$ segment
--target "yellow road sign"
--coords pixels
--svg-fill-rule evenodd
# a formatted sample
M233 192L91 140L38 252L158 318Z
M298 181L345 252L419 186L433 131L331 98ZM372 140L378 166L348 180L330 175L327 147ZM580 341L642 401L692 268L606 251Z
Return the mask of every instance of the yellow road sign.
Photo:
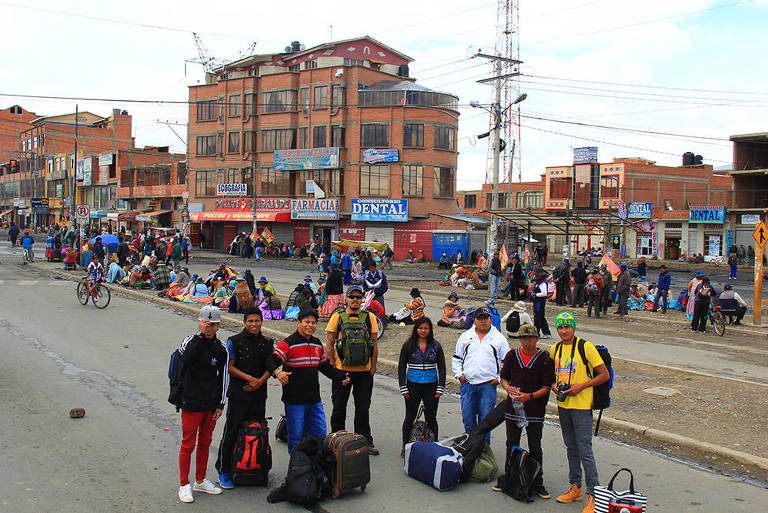
M763 221L759 221L756 225L755 231L752 233L756 243L756 246L761 248L765 246L765 245L768 240L768 229Z

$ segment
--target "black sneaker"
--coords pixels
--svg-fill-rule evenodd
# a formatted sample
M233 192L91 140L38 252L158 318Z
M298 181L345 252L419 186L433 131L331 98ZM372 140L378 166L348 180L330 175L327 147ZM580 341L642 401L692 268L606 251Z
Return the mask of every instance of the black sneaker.
M368 451L369 455L379 455L380 453L378 449L372 444L374 443L369 443L368 447Z
M537 495L542 499L549 499L552 497L551 496L547 490L544 486L545 485L536 485L538 486L534 486L533 490L536 495Z

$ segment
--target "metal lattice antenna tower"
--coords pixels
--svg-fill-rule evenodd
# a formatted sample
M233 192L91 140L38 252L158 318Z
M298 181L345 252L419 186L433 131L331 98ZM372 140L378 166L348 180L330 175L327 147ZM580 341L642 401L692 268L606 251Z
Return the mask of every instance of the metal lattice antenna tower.
M520 105L510 105L520 96L520 87L518 75L520 63L519 54L519 0L498 0L497 13L496 37L494 49L494 55L504 58L497 61L500 68L495 68L495 72L501 77L501 85L500 106L503 111L502 122L502 136L506 144L500 156L501 183L510 183L516 178L521 181L520 138ZM489 137L486 183L492 183L493 163L493 140ZM489 129L494 127L494 117L491 113L489 120Z

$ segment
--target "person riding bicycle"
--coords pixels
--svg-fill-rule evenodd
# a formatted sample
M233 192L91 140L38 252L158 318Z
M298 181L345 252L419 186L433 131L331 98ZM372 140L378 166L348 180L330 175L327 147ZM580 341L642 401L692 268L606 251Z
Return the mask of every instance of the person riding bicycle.
M88 275L87 279L89 283L95 286L102 282L104 278L104 268L102 264L101 264L97 255L93 255L92 262L88 265L87 270Z
M30 261L34 261L34 255L32 250L32 246L35 242L28 229L26 229L23 235L21 240L21 244L23 248L28 255L27 257Z

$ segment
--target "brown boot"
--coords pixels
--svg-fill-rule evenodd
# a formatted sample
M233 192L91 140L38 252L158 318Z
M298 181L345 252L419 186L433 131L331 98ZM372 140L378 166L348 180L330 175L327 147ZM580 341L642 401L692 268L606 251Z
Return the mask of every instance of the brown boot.
M582 500L582 493L581 489L579 485L573 482L567 492L557 497L556 501L560 503L569 503Z
M589 494L587 494L587 502L584 508L583 507L582 513L595 513L595 500L593 495Z

